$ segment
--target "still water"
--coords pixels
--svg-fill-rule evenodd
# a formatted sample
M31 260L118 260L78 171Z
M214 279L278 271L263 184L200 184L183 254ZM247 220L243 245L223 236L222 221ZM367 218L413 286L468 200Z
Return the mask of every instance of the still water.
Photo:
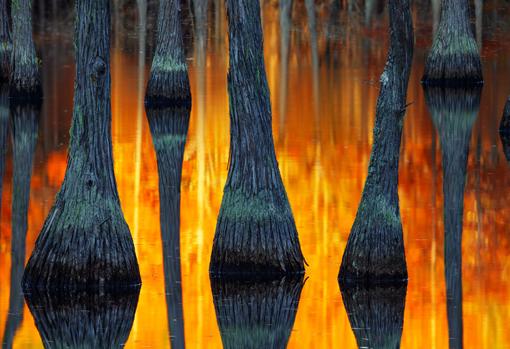
M354 1L316 1L315 12L297 0L290 11L280 11L278 1L262 1L266 68L271 92L274 139L280 168L294 214L304 254L308 263L307 280L301 292L290 290L299 300L288 348L356 348L356 342L337 281L338 268L361 194L369 160L379 77L385 63L388 40L385 1ZM510 252L510 163L506 160L497 129L510 88L510 15L509 2L479 0L473 6L473 24L482 47L485 81L479 111L457 115L467 119L468 159L463 211L462 280L464 343L469 348L510 348L510 265L507 256ZM134 237L143 283L126 348L170 348L169 322L177 319L167 316L161 237L157 162L143 103L153 49L156 3L127 1L112 7L112 77L113 139L115 170L123 211ZM227 170L229 141L229 122L226 77L229 56L223 0L213 0L204 18L195 18L197 31L188 33L188 52L193 99L193 106L185 151L181 187L181 258L184 334L187 348L222 348L222 341L213 301L213 293L208 274L209 258ZM409 275L402 336L403 348L446 348L449 344L443 245L445 228L441 142L449 128L430 114L420 82L434 26L436 1L413 1L416 44L408 96L410 104L405 121L401 153L399 194ZM43 65L45 99L39 121L31 181L26 248L28 257L64 176L71 118L74 74L73 39L73 13L59 1L35 3L35 39ZM13 175L13 150L9 140L1 203L0 248L0 335L5 346L17 348L42 348L42 341L27 306L9 317L11 258ZM453 118L452 135L460 133ZM7 323L14 318L20 320L19 327ZM295 307L297 302L290 300L284 306Z

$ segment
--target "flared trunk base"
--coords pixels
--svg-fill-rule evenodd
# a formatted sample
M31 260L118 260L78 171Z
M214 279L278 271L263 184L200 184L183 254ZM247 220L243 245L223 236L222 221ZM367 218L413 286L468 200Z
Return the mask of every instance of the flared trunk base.
M153 68L146 92L145 102L146 108L191 108L191 96L189 79L187 69L181 70L168 70Z

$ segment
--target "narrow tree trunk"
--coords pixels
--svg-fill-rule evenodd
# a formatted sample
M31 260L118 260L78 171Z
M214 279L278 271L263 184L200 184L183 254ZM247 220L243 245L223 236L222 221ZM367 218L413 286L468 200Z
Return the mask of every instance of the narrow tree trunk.
M123 348L129 336L138 302L139 290L133 290L127 293L61 293L50 294L37 291L26 294L26 301L40 335L45 348Z
M32 31L32 0L12 0L11 5L11 9L13 28L13 45L12 66L10 82L10 98L26 100L36 100L42 98L42 88L40 76L39 62L36 54Z
M255 273L278 274L303 273L304 269L304 262L292 213L278 167L274 147L272 132L270 99L264 64L262 31L260 17L259 0L227 0L229 31L230 66L228 75L231 127L230 162L228 175L214 239L210 268L211 274L251 274Z
M0 83L8 82L10 77L11 67L12 43L10 29L8 7L8 0L0 0Z
M1 200L3 189L3 179L5 171L5 163L7 148L7 141L9 133L9 88L7 84L1 84L0 87L0 218L1 216Z
M160 205L160 216L161 234L163 246L163 261L165 281L165 290L167 306L167 315L172 348L185 348L183 305L181 279L180 234L180 189L184 149L189 125L190 111L189 107L181 109L147 109L147 113L153 141L156 152L158 166Z
M17 105L12 110L13 140L13 188L12 211L11 256L11 275L10 284L9 307L3 339L3 346L11 349L16 331L22 322L24 301L21 284L24 267L28 212L30 195L30 185L35 147L37 140L40 105Z
M270 349L281 349L286 348L294 323L303 284L303 277L284 278L272 281L266 280L243 280L211 279L211 285L217 320L224 349L257 349L261 348Z
M382 287L378 286L368 287L349 287L341 289L343 302L354 334L359 348L385 348L392 349L400 347L404 318L405 302L407 290L407 283L396 287Z
M468 0L443 0L441 8L441 17L439 26L426 62L425 71L422 82L427 85L456 86L462 86L483 83L482 68L478 47L470 25Z
M147 89L146 98L146 105L153 106L159 105L166 106L191 105L191 95L185 55L182 36L180 0L169 0L167 1L160 1L158 19L156 51L153 60L151 70L151 74Z
M141 281L132 238L121 209L114 176L111 139L110 70L110 2L106 0L91 1L87 0L76 0L77 21L75 34L77 59L73 117L67 169L61 189L38 238L33 252L25 271L23 283L25 288L58 289L110 288L139 285Z
M281 142L285 136L285 127L287 110L288 88L288 75L289 61L290 39L291 16L292 0L280 0L279 4L280 18L280 84L279 115L278 142Z
M391 0L389 4L390 22L390 48L385 68L381 76L381 88L377 103L374 139L367 177L358 211L344 253L339 275L340 281L346 283L351 281L364 283L393 282L400 282L407 279L407 273L398 195L398 172L401 138L406 105L406 97L413 52L413 30L411 14L408 0Z

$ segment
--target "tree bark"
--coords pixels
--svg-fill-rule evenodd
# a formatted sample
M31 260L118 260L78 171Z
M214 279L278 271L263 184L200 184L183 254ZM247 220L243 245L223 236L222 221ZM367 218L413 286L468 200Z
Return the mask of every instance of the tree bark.
M5 171L5 164L7 148L7 141L9 133L9 88L7 84L0 84L0 198L2 197L3 187L3 179ZM1 198L0 200L0 218L1 216Z
M426 62L424 75L422 79L423 84L427 85L450 86L463 86L483 83L483 79L482 68L478 46L470 25L468 0L443 0L441 8L441 19L430 51Z
M35 49L32 32L32 0L12 0L11 5L11 9L13 28L13 45L12 62L10 82L10 97L15 99L26 100L37 100L42 98L42 89L39 64Z
M270 349L281 349L286 348L294 323L302 288L304 283L302 276L289 277L273 280L251 280L211 279L211 286L218 325L224 349L257 349L261 348Z
M229 171L214 238L210 269L211 274L287 274L304 272L304 261L292 212L279 171L275 153L272 131L270 98L264 64L262 30L261 26L259 0L227 0L227 9L229 29L229 38L230 64L228 78L231 130Z
M76 293L46 293L37 291L26 294L26 300L30 311L45 348L123 348L129 336L138 302L139 290L135 289L127 293L88 293L84 292Z
M8 0L0 0L0 83L8 82L10 77L11 67L12 43L11 36L9 20L10 17L8 11Z
M150 78L147 89L146 98L146 103L149 107L158 106L177 106L182 105L191 106L191 94L187 68L186 58L183 45L181 18L181 7L180 0L159 1L159 6L156 49L152 64Z
M407 283L396 287L382 287L378 286L366 287L349 287L341 289L343 302L354 334L359 348L400 348L404 318L405 302L407 290Z
M381 88L377 103L375 127L373 132L374 138L367 177L358 211L345 249L339 274L339 278L342 284L353 283L400 283L407 278L407 271L399 206L398 187L398 170L402 130L406 108L406 96L412 60L414 42L412 20L408 0L391 0L389 4L390 22L390 45L387 62L381 77Z
M25 288L56 289L116 288L139 285L141 281L132 238L121 209L113 168L111 137L110 66L110 2L106 0L91 1L76 0L77 23L75 28L76 54L76 74L73 116L68 161L64 182L39 236L25 271L23 283Z
M160 222L163 247L163 260L165 283L165 290L167 306L167 315L172 348L185 348L183 307L181 279L180 232L180 203L181 193L180 189L183 158L191 110L187 108L171 109L161 109L147 109L147 113L158 165L160 205Z

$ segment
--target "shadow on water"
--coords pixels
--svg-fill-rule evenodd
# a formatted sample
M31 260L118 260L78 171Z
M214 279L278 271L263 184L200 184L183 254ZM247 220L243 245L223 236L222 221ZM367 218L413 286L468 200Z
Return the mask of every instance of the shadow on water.
M211 286L218 325L224 349L251 349L260 348L273 349L286 348L294 323L300 297L304 282L303 275L294 277L284 277L280 279L271 279L257 280L249 279L211 278Z
M479 111L481 94L481 88L464 89L425 88L425 98L434 124L439 135L441 146L443 174L444 214L444 252L448 323L450 348L463 348L462 285L462 241L464 198L469 148L472 129Z
M407 282L397 286L379 286L341 287L342 297L352 330L356 338L356 341L359 348L400 348L404 317L405 302L407 290Z
M41 108L41 104L11 104L10 112L13 141L13 187L12 210L11 257L11 271L9 303L9 307L2 344L2 348L12 348L15 334L23 319L23 307L24 303L21 282L23 274L25 258L28 211L30 196L30 186L34 154L38 136L39 119Z
M180 242L180 203L181 193L180 189L183 157L190 117L190 109L184 108L177 109L167 108L165 109L147 109L147 113L153 142L156 153L159 179L160 213L160 221L163 250L163 259L168 323L172 349L185 347L184 324L181 277Z

